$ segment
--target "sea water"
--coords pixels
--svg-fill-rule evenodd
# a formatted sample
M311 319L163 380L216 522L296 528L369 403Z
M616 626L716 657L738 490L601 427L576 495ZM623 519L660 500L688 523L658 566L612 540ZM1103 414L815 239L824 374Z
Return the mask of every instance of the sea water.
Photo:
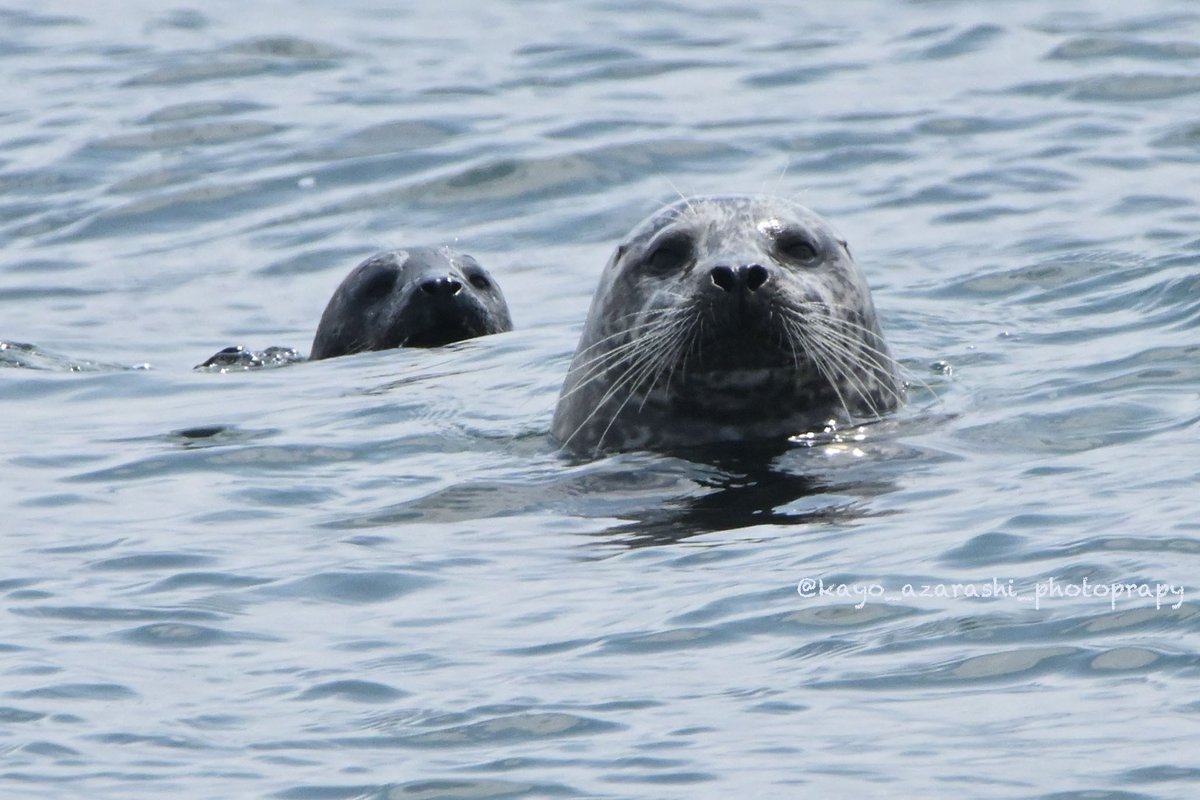
M1185 0L757 2L214 2L196 6L51 0L3 4L0 14L0 438L0 796L106 798L906 797L1177 798L1198 792L1200 484L1200 9ZM636 452L583 461L558 454L549 419L602 265L628 228L679 193L764 193L796 198L840 230L869 278L887 337L909 378L909 405L885 423L800 439L783 452L699 460ZM199 372L192 368L225 345L307 347L325 301L351 266L380 248L447 243L475 255L504 287L517 330L440 349L381 352L259 371Z

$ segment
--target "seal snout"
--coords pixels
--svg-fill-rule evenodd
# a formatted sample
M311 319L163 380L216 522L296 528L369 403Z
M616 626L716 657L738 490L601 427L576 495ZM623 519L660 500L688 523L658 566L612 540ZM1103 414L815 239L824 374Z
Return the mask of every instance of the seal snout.
M421 291L433 297L443 298L455 296L462 290L463 284L458 280L449 276L439 276L423 279L419 285Z
M755 292L768 282L770 275L769 271L762 265L754 263L732 267L724 265L719 265L712 268L710 272L710 278L713 285L727 293Z

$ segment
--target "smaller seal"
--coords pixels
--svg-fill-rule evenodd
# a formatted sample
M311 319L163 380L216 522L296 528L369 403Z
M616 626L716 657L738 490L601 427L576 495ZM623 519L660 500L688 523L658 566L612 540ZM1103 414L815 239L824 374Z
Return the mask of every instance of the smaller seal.
M498 285L474 257L445 247L399 249L376 254L353 269L333 294L319 322L309 360L329 358L359 352L405 347L435 347L466 339L512 330L510 311Z

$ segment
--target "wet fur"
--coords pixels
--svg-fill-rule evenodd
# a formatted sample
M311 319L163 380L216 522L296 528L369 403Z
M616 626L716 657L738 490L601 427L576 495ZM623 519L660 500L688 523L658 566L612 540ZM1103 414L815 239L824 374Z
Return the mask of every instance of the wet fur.
M409 346L430 347L513 329L508 307L498 285L474 258L447 247L392 250L372 256L350 272L331 298L321 318L314 340L310 358L314 360L359 352ZM462 285L453 295L432 295L421 290L422 282L433 279L452 280Z
M822 426L831 419L845 422L884 415L903 401L903 386L880 330L867 285L844 242L815 213L783 199L741 197L685 199L663 209L635 228L606 265L554 416L553 433L566 448L577 452L682 447L726 441L784 437ZM758 267L764 283L754 291L731 292L720 288L714 267L740 268ZM664 242L685 241L693 252L672 271L657 270L651 265L673 261L659 254ZM790 257L778 245L785 240L812 247L815 257L804 262Z

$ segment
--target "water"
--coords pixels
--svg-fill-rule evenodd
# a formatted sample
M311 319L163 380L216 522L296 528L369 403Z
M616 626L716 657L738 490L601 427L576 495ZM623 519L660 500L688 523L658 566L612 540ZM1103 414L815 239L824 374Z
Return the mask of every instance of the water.
M77 2L7 4L0 14L0 341L3 566L0 570L0 792L5 797L178 798L824 797L1175 798L1196 792L1200 659L1196 437L1200 388L1200 13L1186 0L1024 2L676 3L213 3L191 9L138 1L107 7ZM559 456L547 437L553 404L601 266L621 234L676 192L770 192L797 198L835 222L871 279L888 338L914 383L910 407L861 439L818 440L773 457L738 452L708 464L637 452L583 463ZM434 351L377 353L270 370L212 375L191 369L224 345L307 347L325 300L356 261L382 247L449 242L477 256L503 285L518 330Z

